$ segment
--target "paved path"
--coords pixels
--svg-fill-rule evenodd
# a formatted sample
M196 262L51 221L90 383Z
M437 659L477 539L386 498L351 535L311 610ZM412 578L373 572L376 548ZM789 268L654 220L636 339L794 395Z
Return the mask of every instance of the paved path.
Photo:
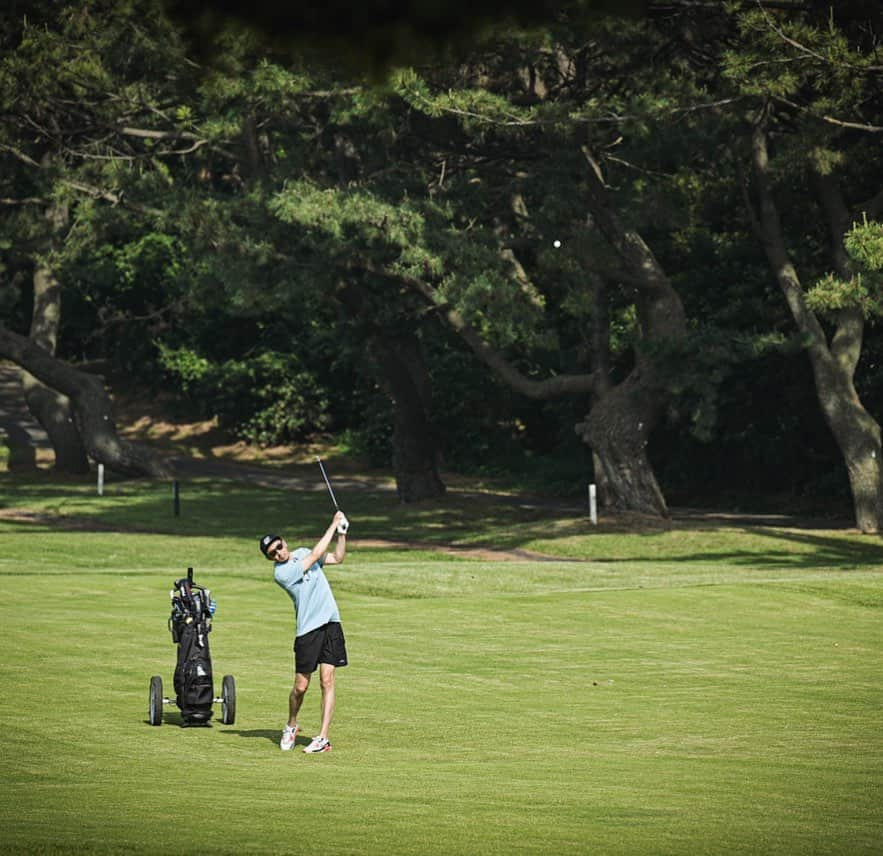
M48 437L43 429L30 415L23 397L18 367L6 361L0 361L0 446L6 446L9 450L11 462L24 463L33 462L35 448L51 448Z

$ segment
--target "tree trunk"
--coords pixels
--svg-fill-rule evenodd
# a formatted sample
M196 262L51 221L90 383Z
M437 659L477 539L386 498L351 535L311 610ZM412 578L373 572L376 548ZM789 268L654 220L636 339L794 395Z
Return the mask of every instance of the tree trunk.
M38 381L28 372L22 370L21 379L26 403L31 414L46 432L52 445L55 460L54 469L58 472L72 474L83 474L89 471L89 461L70 408L70 402L67 397L50 389Z
M69 398L44 385L28 371L21 369L21 381L25 400L31 414L46 432L54 450L56 471L74 474L88 473L89 463L79 432L72 416ZM54 354L60 317L61 287L50 268L42 264L37 267L33 279L34 303L30 339L50 354Z
M349 315L360 320L371 332L368 342L368 349L375 362L378 381L392 400L394 409L392 442L393 448L393 468L399 499L407 503L441 496L447 491L438 471L439 450L436 432L430 418L431 386L417 339L411 332L395 333L370 320L373 316L367 290L350 279L341 283L336 295ZM362 273L377 273L363 267Z
M386 387L394 403L393 466L400 501L407 503L442 496L446 490L438 471L438 449L435 432L428 414L430 393L429 381L417 341L412 335L404 336L377 336L371 340L371 349L381 369Z
M822 408L846 464L851 489L856 526L863 532L871 534L879 532L883 526L883 472L881 468L881 428L860 402L850 382L848 389L841 379L833 379L832 383L817 380L818 393Z
M31 472L36 470L36 454L28 432L16 424L8 424L2 427L5 431L8 454L7 464L10 472Z
M879 532L883 526L883 456L881 452L881 427L862 405L854 384L854 376L861 356L865 318L859 309L850 307L837 312L835 331L830 344L834 370L830 379L824 378L818 392L823 411L845 460L852 494L856 523L861 532ZM844 236L854 222L861 219L860 212L849 212L836 178L831 174L822 174L814 169L812 175L829 229L832 259L838 276L845 281L851 279L854 272L843 242Z
M585 421L576 426L577 432L599 458L606 478L607 501L611 508L622 511L635 511L655 516L668 516L667 506L646 453L649 434L658 417L661 396L648 387L639 371L635 369L627 379L595 402Z
M596 327L593 337L598 382L595 387L592 408L585 421L575 429L600 460L607 482L605 489L613 508L667 517L667 505L646 452L648 438L663 413L669 395L655 365L639 353L634 368L623 382L614 387L609 386L603 332ZM587 163L587 201L594 223L623 263L629 286L634 292L642 338L646 341L675 342L686 334L685 313L680 299L652 251L639 234L621 222L612 204L598 164L589 149L583 148ZM596 324L608 324L604 289L595 288L599 314Z
M610 391L612 385L611 380L610 316L608 299L607 284L600 275L592 276L593 293L591 327L591 365L595 372L598 380L593 390L591 399L593 410ZM592 450L593 473L596 486L598 506L603 509L621 509L622 504L613 489L605 468L604 459L586 436L582 434L582 439ZM579 423L574 429L580 434L583 423Z
M820 322L807 305L801 281L787 251L779 213L772 195L766 130L762 122L757 124L752 139L752 155L759 210L755 223L769 262L796 324L806 340L820 406L844 459L849 478L857 527L864 533L878 533L883 525L883 461L880 424L865 410L854 386L854 373L860 356L864 322L858 309L848 308L838 313L835 332L829 345ZM821 179L817 185L832 234L834 261L840 275L848 277L847 262L841 246L842 236L849 224L848 212L830 180Z
M50 354L27 338L16 334L0 324L0 356L6 357L28 371L45 384L68 397L72 405L76 424L90 457L114 471L127 475L147 475L159 477L170 477L173 470L164 459L147 449L122 439L117 435L112 416L111 404L100 378L75 369Z

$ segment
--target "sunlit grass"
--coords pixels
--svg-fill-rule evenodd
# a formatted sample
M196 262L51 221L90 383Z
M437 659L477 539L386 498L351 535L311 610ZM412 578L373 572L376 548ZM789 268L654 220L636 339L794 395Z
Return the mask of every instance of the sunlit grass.
M624 562L438 561L353 551L333 577L348 637L352 665L340 673L333 753L316 759L277 749L291 674L292 609L249 540L121 533L41 532L35 538L20 530L3 536L0 725L4 732L0 805L4 852L171 852L289 853L308 827L326 853L433 854L586 853L679 853L873 853L883 830L883 728L878 656L883 640L883 578L875 569L706 567L633 560ZM211 588L220 603L211 640L216 675L235 674L239 690L237 723L182 730L173 711L160 729L145 724L148 677L158 673L170 688L175 653L166 626L169 584L201 550L196 579ZM311 691L302 718L307 735L318 725L318 693ZM195 841L180 813L209 817ZM311 806L317 797L336 822L317 824Z
M578 509L526 507L489 494L456 492L439 501L402 508L388 492L344 496L352 525L348 561L331 573L346 628L351 665L340 673L332 754L316 758L277 749L292 673L293 610L256 549L260 533L277 529L310 546L332 512L323 491L285 490L215 481L187 482L179 518L172 514L170 486L144 481L112 483L100 499L89 484L57 484L39 477L0 481L0 501L11 518L0 519L0 730L0 852L287 853L316 848L330 854L693 853L877 853L883 834L883 692L878 661L883 644L883 558L880 540L842 531L675 524L646 526L633 533L613 519L594 528ZM146 725L148 678L158 673L170 692L175 653L166 625L169 587L189 566L219 600L212 645L215 676L235 674L239 690L237 723L183 730L171 709L160 729ZM318 724L318 689L314 689L301 716L307 736Z

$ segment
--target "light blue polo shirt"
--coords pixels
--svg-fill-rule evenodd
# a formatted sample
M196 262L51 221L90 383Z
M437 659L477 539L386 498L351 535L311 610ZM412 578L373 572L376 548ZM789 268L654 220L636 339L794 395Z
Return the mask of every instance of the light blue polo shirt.
M328 581L319 562L315 562L305 574L302 561L311 551L306 548L298 548L292 552L291 557L287 562L281 563L277 562L274 566L274 579L290 596L294 605L297 623L296 636L299 637L332 621L340 622L340 615Z

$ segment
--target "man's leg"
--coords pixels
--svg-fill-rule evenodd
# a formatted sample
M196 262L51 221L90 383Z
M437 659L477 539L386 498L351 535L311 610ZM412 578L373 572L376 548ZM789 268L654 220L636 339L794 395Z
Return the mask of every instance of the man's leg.
M321 730L318 736L327 739L330 726L333 717L335 705L335 666L327 663L320 663L319 667L320 671L320 679L322 694L322 725Z
M296 673L295 681L289 697L289 726L293 728L297 721L297 716L310 683L311 675L302 673Z

